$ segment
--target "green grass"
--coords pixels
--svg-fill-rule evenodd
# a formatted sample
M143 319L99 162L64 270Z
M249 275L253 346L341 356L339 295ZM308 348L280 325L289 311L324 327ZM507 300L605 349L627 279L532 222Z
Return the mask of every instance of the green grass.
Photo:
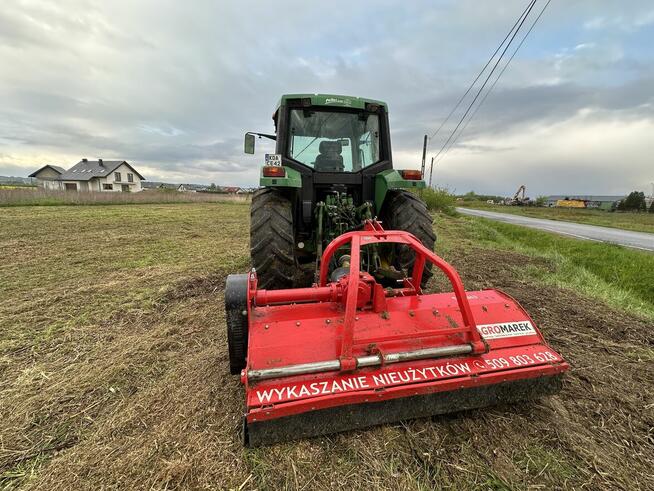
M538 477L546 473L549 475L550 481L559 482L564 482L571 478L575 473L575 468L567 459L560 450L539 445L532 444L520 451L514 458L515 463L527 474ZM581 463L575 462L576 466Z
M587 209L532 207L527 207L492 205L478 201L470 202L457 202L457 206L479 209L503 213L507 213L531 217L574 222L622 229L627 230L654 233L654 213L612 212L599 210Z
M451 216L456 216L455 204L456 200L455 196L449 192L446 188L438 188L434 189L428 188L419 192L421 198L426 204L428 209L433 212L441 212Z
M28 481L36 477L39 467L48 461L46 457L42 455L38 455L32 458L27 459L14 467L15 468L0 472L0 489L7 490L15 488L20 481Z
M523 269L523 273L532 279L548 284L575 290L585 295L600 299L610 305L654 319L654 254L621 247L616 245L565 238L558 235L476 217L467 217L459 219L441 219L441 225L446 231L440 235L441 241L439 247L446 249L460 246L463 236L468 244L494 249L515 251L535 257L547 259L553 269L531 266Z

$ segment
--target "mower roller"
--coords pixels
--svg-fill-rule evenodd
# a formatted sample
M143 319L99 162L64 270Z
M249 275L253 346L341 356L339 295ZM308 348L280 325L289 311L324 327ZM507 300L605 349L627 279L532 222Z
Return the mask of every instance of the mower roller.
M258 288L257 271L227 277L226 304L231 372L240 375L246 394L246 412L244 418L244 441L251 446L331 433L412 418L423 417L543 396L558 391L568 365L545 341L528 314L512 297L498 290L466 291L456 270L419 241L411 232L384 229L376 220L365 220L362 229L341 234L329 243L322 254L317 282L312 287L271 290ZM414 253L412 272L391 288L360 267L371 252L392 246L408 247ZM421 287L422 273L429 264L443 272L451 283L452 293L423 294ZM340 268L334 271L333 259L344 252Z

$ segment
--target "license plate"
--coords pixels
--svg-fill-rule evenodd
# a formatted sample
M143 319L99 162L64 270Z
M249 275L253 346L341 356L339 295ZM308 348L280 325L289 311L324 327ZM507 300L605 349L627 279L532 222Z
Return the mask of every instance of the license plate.
M265 165L268 166L282 166L281 159L281 155L279 154L265 154Z

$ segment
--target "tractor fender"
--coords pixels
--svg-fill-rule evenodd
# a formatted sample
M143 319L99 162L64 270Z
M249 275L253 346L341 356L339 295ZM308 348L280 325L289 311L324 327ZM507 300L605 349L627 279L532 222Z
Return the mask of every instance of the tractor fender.
M285 177L264 177L263 172L263 168L261 168L260 175L260 187L279 187L302 188L302 178L300 172L287 166L282 166L285 170Z
M375 210L378 215L381 211L382 207L388 191L392 189L421 189L426 187L424 180L410 180L404 179L399 171L394 169L389 169L378 173L375 177Z

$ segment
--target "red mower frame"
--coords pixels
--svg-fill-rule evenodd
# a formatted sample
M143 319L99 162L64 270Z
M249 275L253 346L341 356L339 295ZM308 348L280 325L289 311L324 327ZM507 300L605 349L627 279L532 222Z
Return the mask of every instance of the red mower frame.
M339 359L341 371L350 371L358 368L357 361L353 356L354 326L357 309L369 304L373 313L385 310L386 297L417 295L422 293L420 285L425 266L428 262L436 266L446 275L450 282L459 307L464 325L456 329L446 329L447 334L458 332L463 333L472 349L469 354L480 354L488 351L488 346L479 333L472 312L461 278L453 267L433 252L424 247L416 237L406 231L385 231L377 220L365 220L363 230L345 233L331 242L324 251L321 261L318 285L310 288L274 290L256 290L256 276L252 274L248 295L252 305L258 306L307 302L337 302L344 303L344 326ZM365 245L380 244L385 243L403 244L410 247L416 255L411 278L405 279L403 288L385 289L373 280L371 276L360 270L361 247ZM350 244L350 266L349 273L338 281L328 284L328 266L337 249ZM443 335L445 329L436 329L423 335ZM376 339L379 343L390 339L386 337ZM383 365L384 354L378 353Z

